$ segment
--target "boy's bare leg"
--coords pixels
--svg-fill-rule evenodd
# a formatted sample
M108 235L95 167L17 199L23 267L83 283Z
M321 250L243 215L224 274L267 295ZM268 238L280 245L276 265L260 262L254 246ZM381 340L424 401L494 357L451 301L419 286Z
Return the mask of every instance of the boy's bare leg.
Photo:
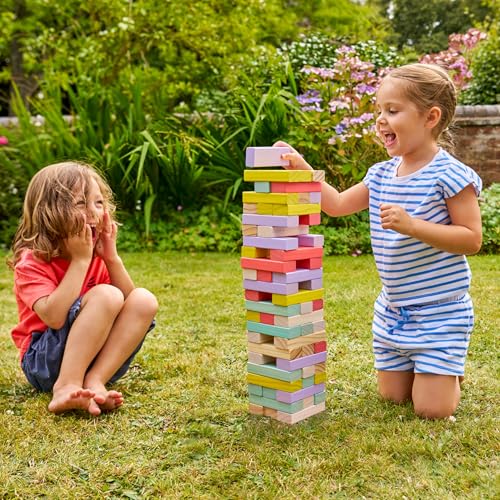
M458 406L460 399L460 386L458 376L453 376L430 374L415 374L415 380L413 388L413 401L416 414L424 418L433 419L446 418L452 416Z
M377 372L378 382L378 389L382 398L398 403L401 403L412 399L412 388L414 381L414 372L396 371L386 371L380 370Z
M94 399L102 409L107 410L115 409L123 404L123 398L120 392L106 389L105 385L124 363L143 339L158 309L158 304L155 296L145 289L136 288L128 296L109 333L103 346L90 369L87 373L84 380L84 388L89 389L97 394Z
M92 390L83 386L85 374L90 364L105 342L115 319L123 304L123 296L120 290L110 285L98 285L91 290L83 297L80 311L69 332L58 378L53 386L53 397L48 407L49 411L56 413L77 409L83 409L94 415L99 415L101 411L98 405L103 398Z

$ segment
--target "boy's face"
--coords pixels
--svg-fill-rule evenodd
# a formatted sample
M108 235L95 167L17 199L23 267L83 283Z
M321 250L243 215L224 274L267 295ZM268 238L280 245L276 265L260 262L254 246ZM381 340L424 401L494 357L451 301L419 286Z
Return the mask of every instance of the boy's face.
M95 245L98 239L102 226L105 211L106 211L105 201L98 184L94 179L92 179L87 187L87 194L81 187L76 194L76 208L81 214L85 216L86 224L90 226L92 233L92 237L93 245Z

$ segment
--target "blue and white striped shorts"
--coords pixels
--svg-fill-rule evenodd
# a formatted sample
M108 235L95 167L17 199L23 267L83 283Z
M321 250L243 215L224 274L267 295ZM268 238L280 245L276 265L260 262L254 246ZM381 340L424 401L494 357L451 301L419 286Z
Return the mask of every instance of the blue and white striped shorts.
M373 334L373 349L375 357L375 369L383 371L408 371L416 373L425 373L456 376L464 374L464 365L474 321L472 301L468 294L421 305L414 305L402 307L391 306L382 291L376 301L372 328Z

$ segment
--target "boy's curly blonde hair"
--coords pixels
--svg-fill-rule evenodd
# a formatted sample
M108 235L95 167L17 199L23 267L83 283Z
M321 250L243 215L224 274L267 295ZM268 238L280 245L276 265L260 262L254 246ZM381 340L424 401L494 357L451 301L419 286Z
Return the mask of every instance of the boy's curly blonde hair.
M61 255L63 248L63 240L81 231L84 226L84 220L76 206L76 196L81 189L87 195L91 179L95 180L100 188L106 210L113 221L115 209L112 192L108 184L94 168L86 163L74 161L68 161L47 166L43 168L34 175L28 186L24 201L22 217L14 238L12 247L13 255L9 263L12 268L19 260L23 251L27 249L32 250L35 257L47 262L53 258Z

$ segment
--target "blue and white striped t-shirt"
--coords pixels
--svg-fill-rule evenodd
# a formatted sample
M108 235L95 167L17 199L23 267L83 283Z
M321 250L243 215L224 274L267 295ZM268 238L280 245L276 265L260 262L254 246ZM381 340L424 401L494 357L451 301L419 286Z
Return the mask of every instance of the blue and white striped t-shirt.
M407 176L397 177L397 169L401 161L401 157L395 157L387 161L376 164L369 169L363 181L369 190L369 207L371 240L377 268L383 285L383 291L389 301L395 306L404 306L414 304L422 304L465 293L469 289L471 273L465 256L444 252L414 238L381 227L380 212L380 203L397 204L405 209L409 215L438 224L450 225L451 221L445 200L456 195L471 183L478 197L483 183L479 176L469 167L459 161L441 148L432 161L414 173Z

